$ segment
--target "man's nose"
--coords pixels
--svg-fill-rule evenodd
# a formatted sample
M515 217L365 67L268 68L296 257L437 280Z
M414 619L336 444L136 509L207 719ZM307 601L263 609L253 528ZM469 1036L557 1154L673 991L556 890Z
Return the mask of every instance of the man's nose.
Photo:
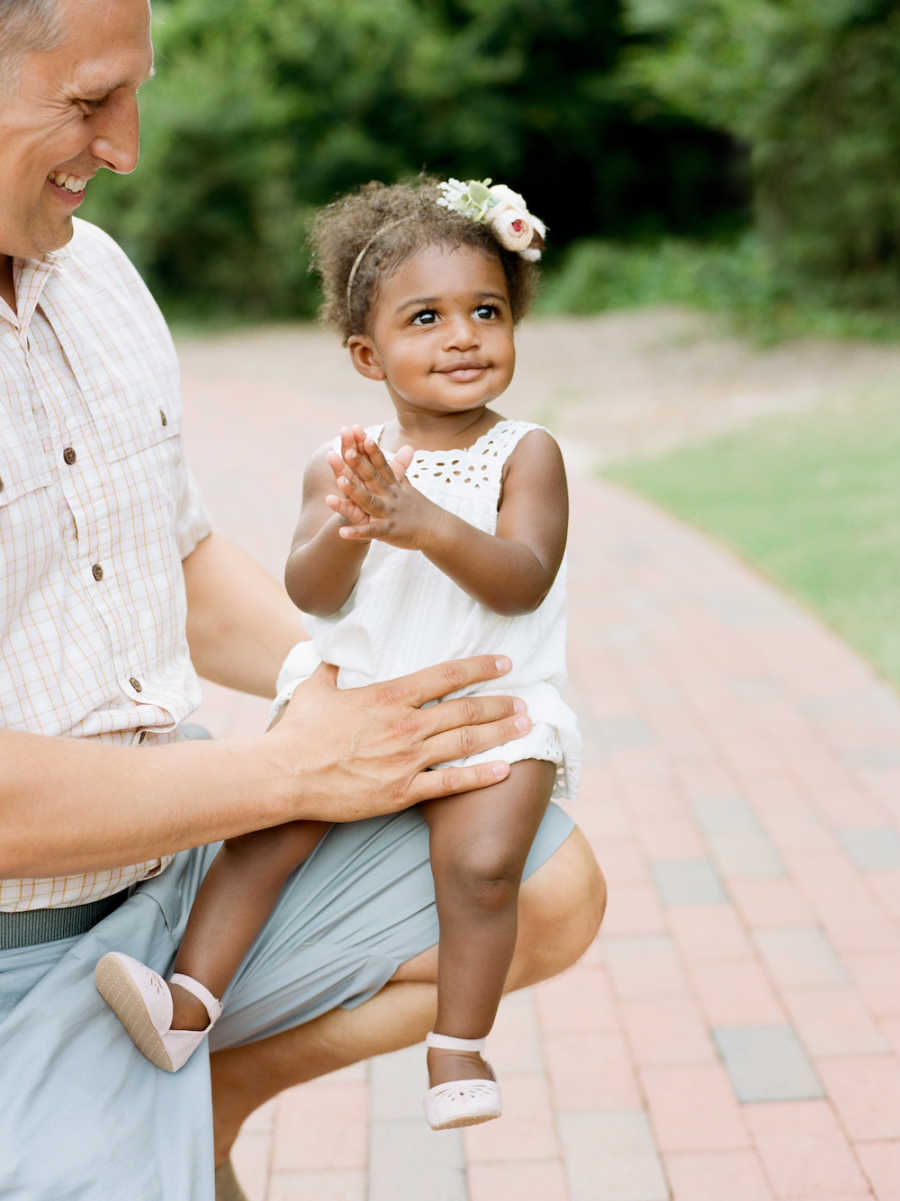
M102 165L116 173L129 174L135 169L139 156L139 121L137 96L124 90L110 97L101 112L95 117L97 133L91 145L91 152Z

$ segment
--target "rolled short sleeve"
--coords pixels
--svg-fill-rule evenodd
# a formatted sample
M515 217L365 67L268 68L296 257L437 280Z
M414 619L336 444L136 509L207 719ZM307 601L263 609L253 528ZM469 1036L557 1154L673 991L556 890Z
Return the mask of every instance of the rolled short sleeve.
M175 538L182 561L190 555L200 541L212 532L212 526L196 480L190 468L184 462L181 478L181 488L176 514Z

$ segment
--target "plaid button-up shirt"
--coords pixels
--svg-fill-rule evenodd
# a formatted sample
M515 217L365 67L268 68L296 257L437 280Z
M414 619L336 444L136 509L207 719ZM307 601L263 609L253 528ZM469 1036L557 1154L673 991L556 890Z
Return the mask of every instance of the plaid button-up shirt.
M190 661L185 634L186 603L181 562L211 528L182 454L179 375L174 348L163 318L139 276L116 244L97 228L76 220L74 237L67 247L36 260L13 261L17 314L0 299L0 728L130 744L149 734L164 739L199 702L199 683ZM73 905L101 898L164 869L167 858L132 866L65 877L0 880L0 911ZM109 806L128 805L128 796L109 796Z

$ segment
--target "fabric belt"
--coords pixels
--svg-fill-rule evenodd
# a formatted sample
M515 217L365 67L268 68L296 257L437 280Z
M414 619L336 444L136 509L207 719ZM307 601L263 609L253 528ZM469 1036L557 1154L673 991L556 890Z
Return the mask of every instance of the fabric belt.
M36 909L17 912L0 912L0 950L13 949L77 936L86 932L121 905L134 889L127 888L108 897L82 905L66 907Z

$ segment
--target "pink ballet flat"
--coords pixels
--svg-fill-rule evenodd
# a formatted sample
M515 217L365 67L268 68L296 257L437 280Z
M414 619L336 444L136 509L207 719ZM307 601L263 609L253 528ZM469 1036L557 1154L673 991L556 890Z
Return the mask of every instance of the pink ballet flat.
M500 1088L496 1081L475 1078L457 1080L434 1086L426 1092L424 1100L426 1119L433 1130L441 1130L482 1123L501 1116L502 1108ZM486 1039L463 1039L429 1033L426 1039L427 1046L439 1049L482 1052Z
M163 977L139 961L123 953L111 952L101 958L95 967L95 983L98 991L119 1019L138 1050L157 1067L165 1071L174 1072L181 1068L204 1039L221 1013L221 1004L201 983L184 974L175 974L169 979L197 997L205 1007L210 1020L203 1030L172 1030L173 1002L170 991Z

